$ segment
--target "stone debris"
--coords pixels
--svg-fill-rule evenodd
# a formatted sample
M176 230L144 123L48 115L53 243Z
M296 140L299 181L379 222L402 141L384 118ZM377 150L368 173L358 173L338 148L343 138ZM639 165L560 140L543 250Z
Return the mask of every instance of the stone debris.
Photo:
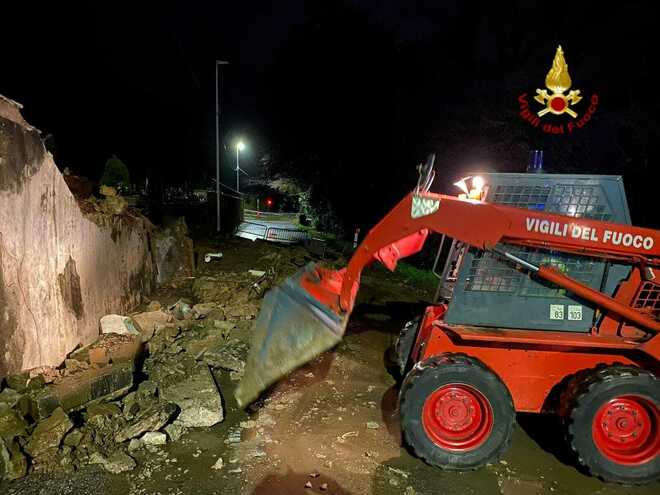
M132 316L138 330L144 342L148 342L152 338L154 334L162 328L173 322L174 318L170 313L158 309L153 311L139 313Z
M212 467L212 469L217 470L221 470L224 466L224 462L222 457L219 457Z
M0 438L0 479L13 480L23 477L27 472L27 460L25 456L22 452L18 443L12 440L8 441Z
M156 311L160 310L162 307L161 303L159 301L155 300L153 300L147 305L147 309L149 312Z
M101 464L103 468L112 473L117 474L124 472L133 470L136 466L135 460L127 454L121 451L118 451L107 457L106 457L96 451L90 456L89 461L90 464Z
M167 437L164 433L152 431L144 434L141 439L141 442L145 445L149 446L164 445L167 443Z
M57 449L68 431L73 428L73 424L68 416L62 408L57 408L50 417L38 423L33 432L28 443L25 448L26 452L32 457L37 457L52 449Z
M140 335L140 333L137 329L134 322L130 317L114 314L104 315L100 320L100 329L102 334L113 333L124 335L129 334L136 335Z
M218 389L207 365L195 365L184 377L180 377L180 381L169 385L161 386L160 393L161 399L175 403L180 407L181 411L177 419L184 427L207 427L212 426L222 421L224 416L222 402Z
M181 422L175 420L175 421L165 427L164 429L167 434L172 442L176 442L187 432L187 428L180 423Z
M43 367L9 375L0 389L0 479L16 479L36 470L69 472L90 464L98 464L111 473L127 472L137 467L130 454L146 449L139 456L147 456L141 479L150 476L149 459L160 457L160 463L175 463L161 447L170 442L189 441L182 438L190 428L213 426L224 419L223 399L216 380L221 373L235 381L242 376L249 347L250 322L258 313L260 302L253 297L254 277L271 280L274 272L252 273L245 271L190 278L186 286L191 289L192 299L178 298L174 304L152 300L144 311L129 315L109 314L99 320L100 334L95 342L72 351L59 367ZM268 457L263 445L274 441L264 434L264 428L275 424L273 417L264 409L255 420L246 420L228 429L225 443L236 449L244 447L247 460ZM185 250L185 243L176 240L180 225L155 241L161 251L154 253L165 270L158 273L162 280L174 276L192 276L192 271L173 269L167 254ZM224 469L225 461L219 457L211 468L233 474L241 473L237 458L230 458L231 471ZM281 410L291 407L299 397L293 394L284 401L267 401L266 408ZM256 445L241 439L245 429L253 430L264 441ZM169 278L169 287L185 286L181 279Z
M380 424L379 423L374 421L371 421L366 423L366 428L369 429L378 429L380 428Z
M145 410L140 411L135 419L127 426L118 432L115 436L115 440L118 444L139 436L146 432L159 430L164 427L177 412L177 406L168 402L158 402Z

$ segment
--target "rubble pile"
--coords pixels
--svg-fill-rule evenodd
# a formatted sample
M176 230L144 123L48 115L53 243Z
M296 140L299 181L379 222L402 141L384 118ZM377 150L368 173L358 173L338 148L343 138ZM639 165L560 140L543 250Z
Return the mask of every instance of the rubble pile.
M72 352L59 367L35 369L6 377L0 395L0 479L13 480L24 476L30 471L71 471L87 464L98 464L113 474L131 470L137 465L132 454L143 448L151 450L167 443L178 441L189 428L210 427L224 420L223 400L214 373L228 373L232 381L240 380L244 371L251 325L259 310L260 297L275 281L275 275L288 276L298 268L298 264L289 264L277 273L273 270L252 273L222 272L196 278L191 287L192 299L183 298L165 307L157 301L151 301L144 312L128 315L106 315L99 321L99 338L93 343Z

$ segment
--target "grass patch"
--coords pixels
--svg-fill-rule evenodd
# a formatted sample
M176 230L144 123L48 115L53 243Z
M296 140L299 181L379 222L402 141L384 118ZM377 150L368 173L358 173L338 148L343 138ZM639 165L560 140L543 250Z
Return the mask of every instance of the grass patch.
M422 288L430 290L434 290L437 286L438 280L432 273L430 270L423 270L415 267L409 264L399 262L395 271L395 272L409 284Z

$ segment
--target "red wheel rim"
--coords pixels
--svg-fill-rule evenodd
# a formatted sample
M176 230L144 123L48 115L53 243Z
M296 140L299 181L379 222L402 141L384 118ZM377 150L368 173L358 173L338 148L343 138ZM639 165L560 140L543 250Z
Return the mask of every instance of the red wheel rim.
M450 384L441 387L428 396L424 404L422 414L422 422L425 432L434 443L444 449L454 451L465 451L474 449L483 444L490 434L493 424L493 414L491 405L484 395L471 386L462 384Z
M657 406L647 399L639 396L621 396L613 399L602 405L594 417L592 428L592 433L595 445L604 456L615 463L627 465L640 465L652 460L660 451L660 412Z

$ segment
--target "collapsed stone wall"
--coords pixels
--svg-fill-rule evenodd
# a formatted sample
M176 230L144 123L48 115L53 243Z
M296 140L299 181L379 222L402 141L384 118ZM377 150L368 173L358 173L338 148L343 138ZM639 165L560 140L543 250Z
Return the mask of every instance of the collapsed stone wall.
M99 334L99 317L109 313L124 313L139 304L142 295L151 292L155 273L149 242L151 225L146 218L136 215L87 215L83 213L41 140L38 131L27 124L20 115L20 105L0 95L0 379L10 373L39 366L58 365L77 345L91 343Z

